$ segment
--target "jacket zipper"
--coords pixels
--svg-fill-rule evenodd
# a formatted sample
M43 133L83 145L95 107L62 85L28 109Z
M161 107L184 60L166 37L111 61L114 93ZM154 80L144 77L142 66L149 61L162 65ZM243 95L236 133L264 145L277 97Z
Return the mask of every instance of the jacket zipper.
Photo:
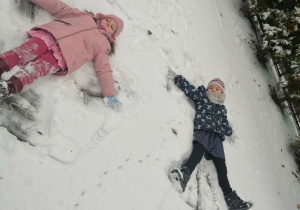
M92 27L94 28L85 29L72 34L64 36L64 37L57 38L57 40L60 40L65 38L68 37L75 35L82 32L90 30L97 29L97 27Z

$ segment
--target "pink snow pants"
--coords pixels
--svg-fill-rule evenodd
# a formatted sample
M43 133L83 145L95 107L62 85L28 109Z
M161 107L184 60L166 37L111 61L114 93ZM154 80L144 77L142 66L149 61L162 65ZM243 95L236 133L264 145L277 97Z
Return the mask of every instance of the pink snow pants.
M41 39L33 37L29 40L20 46L13 49L0 55L0 59L1 58L6 61L10 70L15 66L21 66L20 70L13 75L19 79L23 85L22 90L26 86L31 84L37 79L44 76L55 73L60 70L57 59L53 55L52 51L49 51L47 46Z

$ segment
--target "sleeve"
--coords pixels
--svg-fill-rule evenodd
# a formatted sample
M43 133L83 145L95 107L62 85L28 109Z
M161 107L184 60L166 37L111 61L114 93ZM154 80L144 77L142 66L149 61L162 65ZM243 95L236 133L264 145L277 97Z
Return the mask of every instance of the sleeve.
M54 16L59 19L78 15L82 13L83 12L78 9L75 9L70 7L70 6L63 2L59 0L31 0L31 2L37 5L43 9L47 11Z
M205 88L202 86L198 87L198 89L197 89L192 85L181 75L177 75L176 77L175 75L174 81L175 85L177 85L184 93L187 97L195 102L202 100L204 92L205 92Z
M94 67L102 89L102 93L103 97L112 96L116 95L115 94L114 82L113 75L112 77L113 72L109 63L109 61L108 56L109 50L107 50L108 52L102 52L98 54L97 55L94 59Z
M224 113L223 120L222 124L225 132L224 134L227 136L231 136L232 134L232 130L231 126L230 126L228 121L227 118L227 111L225 107L224 110L225 108Z

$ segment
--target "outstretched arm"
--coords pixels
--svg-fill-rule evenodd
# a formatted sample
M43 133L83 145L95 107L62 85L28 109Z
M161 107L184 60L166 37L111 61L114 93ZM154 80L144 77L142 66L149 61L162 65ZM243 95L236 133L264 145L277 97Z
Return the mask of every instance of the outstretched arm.
M81 13L82 13L82 11L70 7L70 6L63 2L59 0L31 0L31 2L37 5L43 9L47 11L51 14L55 16L56 18L60 19L72 16L75 16Z
M104 97L111 96L115 96L114 82L113 75L112 77L113 72L109 63L108 54L109 49L107 47L107 51L101 52L100 51L94 59L94 67L102 89L102 93Z
M204 87L202 86L201 86L197 89L192 85L181 75L176 75L173 80L176 85L183 91L188 98L194 101L200 101L202 99L204 91Z
M105 105L112 107L114 110L118 111L121 109L122 105L119 101L115 96L114 81L112 76L112 72L111 67L108 60L108 55L110 48L107 48L107 51L102 52L97 55L94 59L95 70L98 78L99 79L102 90L102 94L104 98L103 100L104 100Z

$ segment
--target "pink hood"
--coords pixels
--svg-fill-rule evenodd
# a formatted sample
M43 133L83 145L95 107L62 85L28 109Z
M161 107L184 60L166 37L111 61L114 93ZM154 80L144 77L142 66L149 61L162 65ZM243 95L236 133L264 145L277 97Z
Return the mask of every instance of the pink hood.
M105 15L101 13L97 13L96 15L96 19L99 20L101 20L105 18L111 18L115 20L117 24L117 29L115 33L111 36L111 38L114 42L116 41L116 37L122 32L124 25L123 20L116 16L111 14Z

